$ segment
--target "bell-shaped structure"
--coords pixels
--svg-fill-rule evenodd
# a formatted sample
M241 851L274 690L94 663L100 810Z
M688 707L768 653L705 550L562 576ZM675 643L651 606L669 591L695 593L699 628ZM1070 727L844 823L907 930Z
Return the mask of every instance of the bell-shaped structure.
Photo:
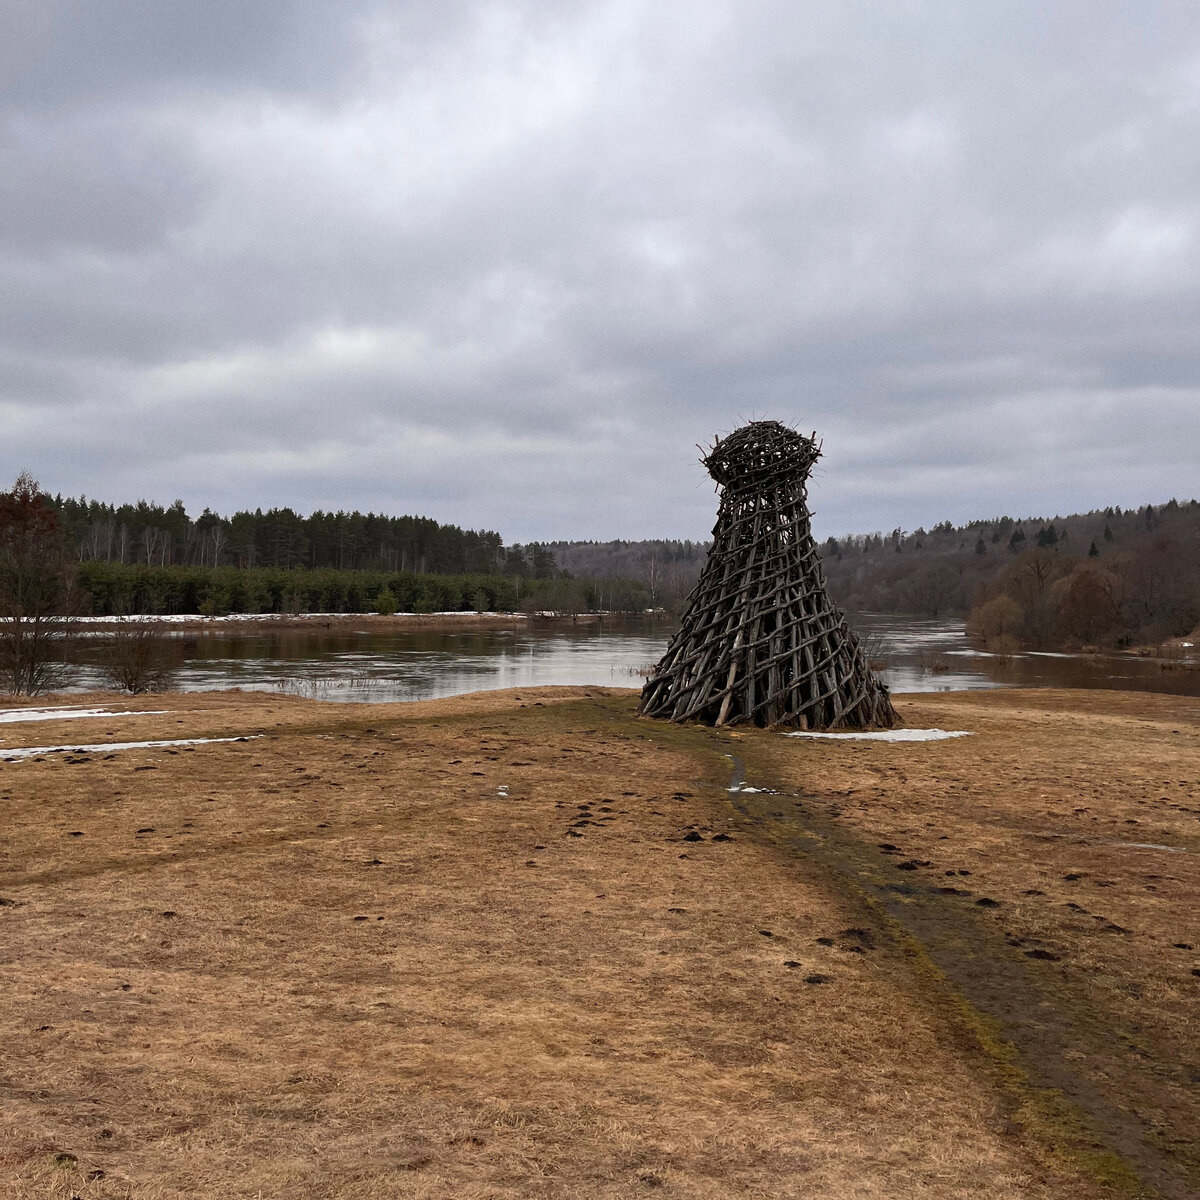
M806 480L821 451L819 443L776 421L751 422L716 443L702 460L722 492L712 548L677 633L643 688L639 712L652 717L722 725L747 722L760 726L788 725L807 730L893 726L899 723L886 688L870 671L857 639L827 595L807 509Z

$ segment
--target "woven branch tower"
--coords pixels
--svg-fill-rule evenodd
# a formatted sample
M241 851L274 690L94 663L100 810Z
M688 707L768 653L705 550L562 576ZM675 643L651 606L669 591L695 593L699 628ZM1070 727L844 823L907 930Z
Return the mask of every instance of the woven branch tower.
M716 443L702 460L722 492L711 550L677 633L643 688L639 712L652 717L721 725L749 722L759 726L788 725L810 730L894 726L899 722L885 687L870 670L857 639L827 595L807 509L806 480L821 451L819 443L776 421L759 421L744 426Z

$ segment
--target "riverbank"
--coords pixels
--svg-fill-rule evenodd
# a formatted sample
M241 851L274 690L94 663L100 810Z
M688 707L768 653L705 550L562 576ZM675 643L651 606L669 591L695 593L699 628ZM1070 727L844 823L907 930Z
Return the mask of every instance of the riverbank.
M215 616L197 614L141 615L127 619L159 626L167 630L189 633L227 632L232 633L261 632L265 630L331 630L343 633L444 632L461 629L483 631L558 624L597 624L606 619L620 619L622 614L600 613L563 614L546 612L533 613L473 612L407 613L384 614L369 613L237 613ZM119 627L123 620L113 617L85 617L75 619L78 627L89 630L106 631Z
M1004 691L899 698L906 724L971 732L955 741L896 745L790 739L757 731L682 728L635 719L628 689L554 688L482 693L414 704L344 705L239 693L59 698L106 715L0 724L0 749L245 737L253 740L44 754L0 765L0 798L8 834L0 858L9 1000L0 1010L7 1055L0 1152L18 1197L347 1196L761 1196L1082 1197L1138 1194L1131 1170L1176 1196L1196 1183L1195 1030L1185 1016L1200 984L1194 907L1200 779L1200 702L1168 696ZM1011 1012L991 1014L996 983L1009 988ZM728 792L734 759L755 789Z

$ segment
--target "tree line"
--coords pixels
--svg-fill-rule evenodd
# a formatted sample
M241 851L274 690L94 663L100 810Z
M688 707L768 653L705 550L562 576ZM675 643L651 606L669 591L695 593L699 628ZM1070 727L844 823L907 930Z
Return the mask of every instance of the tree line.
M628 541L618 539L606 542L586 541L555 541L540 545L569 576L593 580L598 586L597 593L602 601L610 583L635 581L644 588L648 606L678 613L683 600L695 585L708 554L711 542L670 539Z
M26 471L9 492L0 492L0 688L33 695L62 682L71 646L71 621L78 615L282 613L515 612L641 611L648 606L649 591L641 582L617 579L574 580L558 569L545 547L501 546L497 535L475 534L420 519L333 514L333 535L316 518L288 520L274 527L265 520L250 532L275 547L278 527L316 559L310 538L324 529L326 557L341 520L346 534L336 565L308 566L280 553L274 566L222 561L222 550L235 557L238 544L212 535L222 525L188 519L180 503L167 510L148 505L130 506L133 515L101 505L46 496ZM100 650L112 684L130 690L164 687L178 664L178 645L163 636L161 627L140 619L120 621ZM362 537L404 537L408 521L427 526L424 552L409 569L347 565L371 560L361 546ZM427 569L437 550L451 563L483 561L485 570L437 573ZM141 530L136 555L118 534ZM473 558L478 542L491 539L487 554ZM107 545L109 526L115 531L116 548Z
M365 570L175 566L153 566L107 562L79 563L75 578L84 610L96 616L117 616L128 613L224 615L232 613L262 614L405 612L515 611L520 605L521 580L492 574L441 575Z
M968 628L985 647L1001 652L1024 648L1102 647L1123 648L1139 645L1156 645L1200 631L1200 545L1182 546L1168 537L1161 537L1135 549L1089 552L1081 557L1044 544L1021 552L979 591L968 618Z
M595 611L640 612L649 607L649 592L638 580L577 580L561 574L540 579L492 574L440 575L363 570L156 566L95 562L79 563L73 575L82 609L96 616L118 616L126 613L223 615L242 613L302 614L311 613L555 612L568 615Z
M881 532L828 539L819 547L829 590L840 605L850 609L927 615L966 614L981 598L988 598L1016 560L1034 550L1063 563L1107 558L1110 565L1124 561L1132 590L1139 590L1146 565L1152 580L1162 575L1169 584L1146 583L1151 593L1142 601L1142 615L1127 622L1129 635L1179 623L1179 603L1166 600L1167 592L1191 594L1195 591L1193 565L1200 557L1200 501L1174 501L1128 509L1113 507L1068 516L979 519L957 527L947 520L927 530Z
M845 609L934 616L967 614L1003 592L1022 606L1023 618L1004 624L1005 636L1026 645L1050 645L1072 640L1086 644L1123 645L1154 642L1191 632L1200 616L1200 502L1175 500L1128 509L1115 506L1067 516L978 519L959 526L947 520L927 529L883 531L827 538L819 547L828 589L835 602ZM680 611L707 557L707 542L653 540L636 542L556 542L546 545L557 561L581 578L621 575L640 581L653 605ZM1023 573L1035 570L1035 585L1031 592ZM1041 593L1070 577L1052 597ZM1037 581L1049 563L1049 576Z
M50 500L82 563L96 562L165 567L215 567L371 571L423 574L498 574L523 578L549 578L558 570L551 554L541 546L504 545L500 534L489 530L467 530L426 517L318 510L304 517L288 507L239 511L226 518L205 508L198 517L191 517L180 499L167 506L144 500L116 505L82 497L76 499L59 495Z

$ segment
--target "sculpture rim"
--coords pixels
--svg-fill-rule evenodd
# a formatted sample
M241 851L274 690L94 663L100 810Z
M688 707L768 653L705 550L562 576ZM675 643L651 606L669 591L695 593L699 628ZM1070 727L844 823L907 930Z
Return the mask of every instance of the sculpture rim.
M701 460L711 476L722 487L738 490L804 483L821 453L821 446L815 433L810 437L779 421L764 420L747 423L722 438L718 437Z

